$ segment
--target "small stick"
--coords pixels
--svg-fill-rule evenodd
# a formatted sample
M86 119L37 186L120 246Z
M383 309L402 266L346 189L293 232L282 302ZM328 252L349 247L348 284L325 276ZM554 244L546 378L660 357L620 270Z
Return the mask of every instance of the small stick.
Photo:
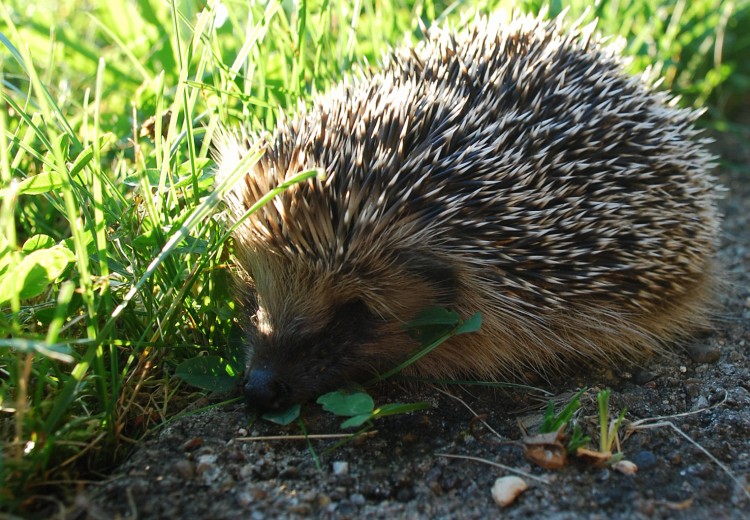
M366 432L359 434L323 434L301 435L285 435L267 436L245 437L238 437L234 440L245 442L264 441L291 440L318 440L339 439L353 437L369 437L378 433L376 429L375 431Z
M503 469L512 473L549 485L551 483L545 478L536 476L518 469L485 459L471 456L457 455L442 453L436 453L437 456L446 457L446 458L463 459L478 462L486 464Z

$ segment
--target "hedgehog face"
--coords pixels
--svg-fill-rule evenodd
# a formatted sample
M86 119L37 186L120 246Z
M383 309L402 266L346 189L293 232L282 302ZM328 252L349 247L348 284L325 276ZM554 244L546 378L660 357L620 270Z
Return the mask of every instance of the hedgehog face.
M252 359L244 381L245 396L249 406L266 409L281 409L334 389L347 380L357 380L365 377L367 372L361 364L366 346L376 340L380 321L361 300L354 300L336 306L326 312L331 317L318 324L319 317L271 317L264 308L260 307L256 316L258 323L257 332L251 336Z
M377 273L354 269L336 276L313 272L292 262L261 262L256 255L252 275L255 286L254 296L256 309L254 326L248 337L250 360L244 383L244 392L249 407L265 409L282 409L344 386L348 382L365 382L375 374L391 368L404 359L418 347L404 328L404 323L426 307L440 304L437 297L446 293L439 287L453 284L452 279L444 269L434 271L435 264L417 260L413 255L399 255L396 260L390 260L388 273L376 278Z

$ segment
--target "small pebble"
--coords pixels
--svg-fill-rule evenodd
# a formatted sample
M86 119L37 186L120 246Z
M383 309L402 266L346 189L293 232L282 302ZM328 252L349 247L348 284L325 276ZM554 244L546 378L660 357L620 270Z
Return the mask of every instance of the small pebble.
M638 470L638 466L632 462L628 460L622 460L615 462L612 466L612 468L617 471L626 475L634 475Z
M694 343L687 345L686 350L691 359L697 363L716 363L719 359L721 355L720 349L704 343Z
M348 468L349 470L348 462L338 461L332 462L333 473L336 475L344 475L348 474Z
M204 454L197 457L197 462L199 466L203 464L208 464L206 465L214 464L218 461L218 456L214 454Z
M181 447L183 451L193 451L202 446L204 440L200 437L195 437L190 439L183 443Z
M408 487L403 487L398 490L395 497L397 501L402 503L406 503L413 499L415 495L413 489L407 486Z
M295 466L289 466L280 472L278 476L283 479L295 479L299 477L299 469Z
M648 450L644 450L637 453L631 458L633 463L639 468L643 470L647 470L652 468L657 465L657 459L654 453Z
M200 475L204 483L211 484L217 480L221 475L221 471L218 465L216 464L217 456L212 454L208 454L198 457L196 467L196 474Z
M695 400L695 401L692 407L691 406L691 411L703 410L709 407L709 403L706 397L702 395Z
M644 370L637 370L633 375L633 380L636 384L643 385L647 383L652 381L656 377L654 373Z
M522 479L516 476L505 476L497 479L492 487L491 493L494 500L500 507L506 507L512 504L520 494L528 488L528 484Z
M237 494L237 500L240 506L244 507L248 507L254 502L254 498L252 494L246 491L242 491Z
M312 512L312 507L308 504L297 504L289 507L289 512L295 515L298 515L302 517L310 517Z
M690 381L686 381L684 384L685 391L689 397L694 398L700 394L701 388L700 382Z
M173 468L176 473L185 480L189 480L192 479L195 473L195 468L192 462L188 460L183 459L175 463Z

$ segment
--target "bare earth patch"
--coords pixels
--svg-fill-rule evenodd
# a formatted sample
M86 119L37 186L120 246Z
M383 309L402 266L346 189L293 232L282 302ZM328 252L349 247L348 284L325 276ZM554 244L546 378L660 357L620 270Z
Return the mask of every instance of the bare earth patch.
M611 405L615 413L626 406L628 421L700 410L723 401L719 407L669 420L731 470L741 485L671 427L635 431L622 442L625 457L639 466L634 476L607 469L597 469L575 461L558 471L548 471L531 464L523 456L517 419L542 412L545 402L529 392L450 387L449 391L464 400L508 442L499 442L460 402L431 388L403 389L394 384L378 390L377 402L428 400L433 406L429 411L387 418L377 424L377 433L325 454L321 453L336 441L311 441L322 465L319 471L305 441L244 441L237 438L301 433L296 426L284 428L259 421L249 426L243 405L213 410L180 419L146 440L109 480L85 489L69 513L91 518L248 518L489 518L500 514L490 492L494 481L508 472L476 462L443 458L440 453L474 456L495 461L547 479L549 484L527 479L530 487L502 512L504 518L750 518L750 343L750 151L739 137L720 136L722 156L735 166L722 170L720 179L728 189L723 206L726 220L721 255L728 277L724 314L715 332L690 344L690 354L679 352L673 358L655 360L647 366L578 371L579 376L562 378L543 388L564 398L580 387L612 389ZM316 404L302 410L309 433L338 433L341 420L321 411ZM583 416L592 418L589 431L597 431L593 390L583 397Z

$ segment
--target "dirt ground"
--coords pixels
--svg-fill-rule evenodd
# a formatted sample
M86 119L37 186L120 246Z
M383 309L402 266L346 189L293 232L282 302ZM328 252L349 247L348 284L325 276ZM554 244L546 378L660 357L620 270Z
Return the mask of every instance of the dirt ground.
M683 414L670 420L685 436L668 426L633 431L621 444L626 458L637 464L638 473L628 476L610 469L597 469L577 461L558 471L543 470L523 457L518 420L541 415L547 397L529 392L457 387L449 388L500 434L503 443L472 417L464 403L428 387L406 390L395 384L378 391L379 402L428 400L431 410L386 418L376 425L377 433L325 454L334 441L310 441L321 462L318 470L306 441L247 441L247 437L299 434L298 427L280 427L259 420L250 425L242 405L214 409L179 419L142 444L109 480L83 490L65 518L176 518L249 519L310 517L331 518L602 518L750 518L750 170L750 148L738 136L721 136L719 151L728 165L719 172L727 191L723 207L726 218L721 255L729 282L717 331L695 341L687 352L643 366L580 371L579 377L567 377L541 387L564 400L580 386L591 389L583 398L582 422L596 432L594 388L612 388L612 410L627 408L627 421ZM530 488L502 512L489 494L494 480L509 471L477 462L444 458L445 453L483 458L545 478L548 483L527 479ZM302 410L309 433L338 433L340 420L310 404ZM700 443L720 464L710 458L684 436Z

